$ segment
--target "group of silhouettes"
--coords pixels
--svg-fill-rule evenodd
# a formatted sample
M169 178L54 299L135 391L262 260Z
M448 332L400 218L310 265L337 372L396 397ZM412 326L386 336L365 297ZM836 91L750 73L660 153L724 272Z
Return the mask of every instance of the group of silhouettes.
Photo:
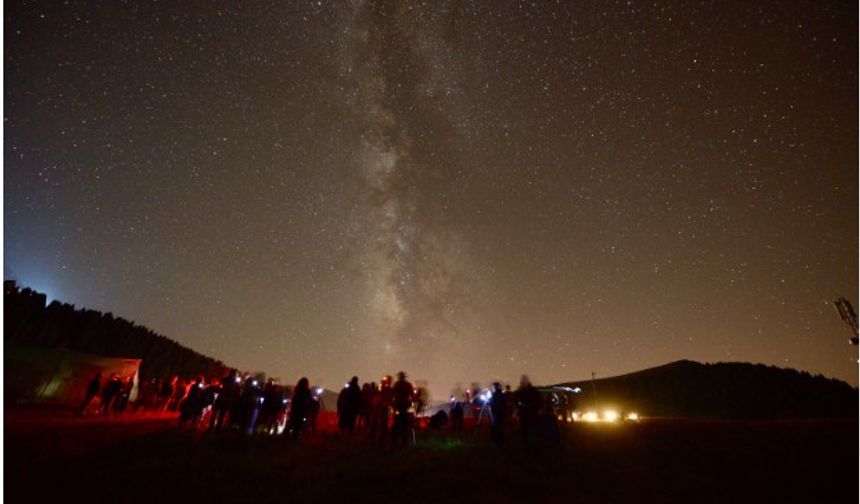
M223 377L207 382L202 375L189 382L174 376L169 379L149 381L140 388L140 394L130 410L136 412L178 412L180 425L198 429L205 415L209 414L207 431L211 433L233 430L245 433L283 434L291 438L298 438L303 432L316 430L322 399L322 389L311 390L309 380L303 376L291 390L269 379L265 384L251 377L243 377L234 369ZM337 400L337 428L349 437L360 433L369 439L385 442L388 438L396 445L405 445L415 440L416 416L425 407L426 395L406 379L406 373L401 371L393 378L387 374L378 382L359 384L359 378L354 376L339 393ZM516 392L497 383L483 393L465 394L462 402L452 396L447 412L442 408L429 418L427 424L432 430L448 426L454 431L463 430L465 409L469 408L477 429L484 418L488 421L492 439L501 446L504 442L504 433L511 417L517 417L523 442L527 447L541 423L542 395L524 375ZM134 378L122 379L115 373L102 385L99 373L89 382L85 398L80 407L81 414L89 410L95 398L101 395L97 410L104 415L126 411Z
M337 403L338 427L341 431L350 434L357 430L363 431L370 438L384 442L390 432L394 445L407 444L411 434L414 441L414 414L420 412L424 407L422 394L406 378L406 374L402 371L397 374L397 380L393 381L391 376L385 375L377 386L376 382L366 383L359 388L358 377L353 377L339 394Z
M116 373L111 374L102 386L102 373L97 373L88 383L84 399L77 410L82 414L92 411L103 415L120 414L126 411L128 407L131 393L134 386L134 376L123 379Z
M190 386L187 393L179 405L179 425L196 428L200 425L205 414L209 412L207 432L215 433L230 430L236 430L248 434L260 433L273 434L281 432L288 412L288 406L292 399L292 407L288 414L295 419L301 419L301 429L297 429L294 435L298 436L299 431L307 428L315 429L316 419L320 409L320 398L318 394L312 394L307 379L303 377L294 388L291 398L288 390L272 380L264 382L252 377L242 377L237 371L233 370L219 380L214 380L207 384L201 375Z
M463 431L465 412L469 408L477 432L485 417L490 426L491 438L500 446L504 444L504 434L512 417L516 416L523 442L526 447L532 446L536 438L552 442L558 440L558 428L557 419L550 402L546 402L537 388L532 385L528 377L522 376L519 388L515 391L496 382L487 391L467 391L461 401L452 395L447 411L440 409L428 419L427 426L432 429L440 429L448 426L455 431ZM384 376L378 387L375 383L367 383L359 387L357 377L353 377L338 396L338 426L340 430L349 434L356 430L363 430L369 438L384 441L390 430L394 445L406 444L411 433L413 441L416 428L415 415L423 409L423 399L417 388L407 381L405 373L400 372L393 384L390 376Z

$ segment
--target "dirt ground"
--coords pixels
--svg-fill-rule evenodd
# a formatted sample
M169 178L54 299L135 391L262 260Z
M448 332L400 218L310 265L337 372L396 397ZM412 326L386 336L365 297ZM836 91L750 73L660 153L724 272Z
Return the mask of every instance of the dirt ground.
M295 441L269 436L244 437L235 432L214 436L178 429L176 419L168 415L130 416L118 419L84 418L61 412L6 411L4 421L4 494L7 502L151 502L160 504L172 502L437 502L771 502L858 503L858 421L727 422L648 420L635 424L603 425L576 424L563 427L561 443L526 451L514 428L506 433L504 448L490 443L488 431L419 431L414 446L396 448L365 440L361 435L348 440L329 430Z

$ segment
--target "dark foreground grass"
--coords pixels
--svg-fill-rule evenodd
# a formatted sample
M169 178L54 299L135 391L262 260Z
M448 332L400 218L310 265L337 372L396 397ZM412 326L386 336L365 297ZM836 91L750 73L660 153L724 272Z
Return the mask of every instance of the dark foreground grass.
M560 445L527 452L512 431L503 449L488 442L486 433L420 433L417 444L406 448L383 447L357 439L347 441L332 433L310 436L297 442L277 438L208 437L176 430L169 423L153 424L134 433L53 425L49 436L33 437L33 430L6 427L5 488L7 502L210 502L640 502L858 502L857 421L839 422L742 423L673 421L611 426L573 425L565 431ZM103 443L90 451L72 450L53 457L51 436L62 437L65 429L68 443L87 443L93 436L113 436L114 442Z

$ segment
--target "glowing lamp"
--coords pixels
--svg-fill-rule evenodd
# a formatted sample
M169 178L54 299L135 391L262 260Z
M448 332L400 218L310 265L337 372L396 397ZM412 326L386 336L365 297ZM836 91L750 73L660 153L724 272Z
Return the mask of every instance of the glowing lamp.
M604 411L603 416L604 420L608 422L614 422L618 420L619 419L619 415L617 411L611 410L608 410Z

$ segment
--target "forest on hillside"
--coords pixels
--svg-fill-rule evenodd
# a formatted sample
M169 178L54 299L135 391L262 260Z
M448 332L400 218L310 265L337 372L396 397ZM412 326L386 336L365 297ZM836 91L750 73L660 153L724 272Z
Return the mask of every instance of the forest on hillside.
M191 377L200 374L210 377L223 375L228 367L224 363L201 354L147 328L112 314L86 309L76 309L74 305L53 301L46 306L46 296L27 288L20 289L14 281L4 281L4 347L39 347L58 348L105 356L142 359L139 372L143 379L158 378L167 378L175 374L184 377Z

